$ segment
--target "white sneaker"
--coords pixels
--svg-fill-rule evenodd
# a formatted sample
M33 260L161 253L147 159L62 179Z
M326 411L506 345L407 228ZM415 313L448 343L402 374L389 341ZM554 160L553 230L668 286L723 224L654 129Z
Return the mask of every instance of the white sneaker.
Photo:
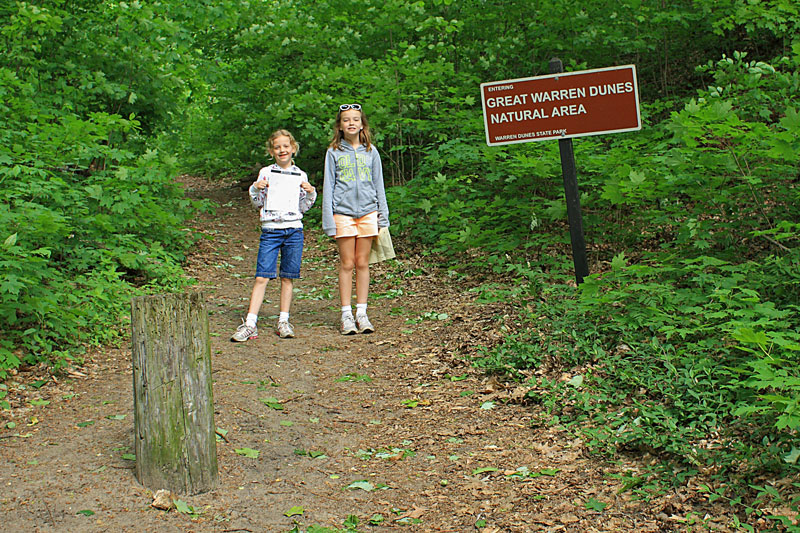
M243 322L237 329L235 333L232 335L231 340L233 342L244 342L248 340L258 338L258 333L257 326L251 327Z
M279 321L277 325L276 331L280 338L294 338L295 336L294 332L293 327L288 321Z
M374 327L366 314L358 314L355 320L358 333L365 333L363 334L372 333L375 331Z
M343 315L341 321L341 333L344 335L349 335L356 334L358 330L357 329L355 321L352 315L348 314L349 315Z

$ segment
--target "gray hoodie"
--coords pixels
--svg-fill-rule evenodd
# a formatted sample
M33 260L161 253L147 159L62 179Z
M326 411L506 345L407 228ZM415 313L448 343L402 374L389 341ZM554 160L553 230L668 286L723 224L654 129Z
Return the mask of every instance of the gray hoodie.
M335 236L337 230L332 214L341 214L355 218L359 218L374 211L378 210L378 227L389 227L389 214L385 194L381 160L377 149L373 144L368 152L362 144L355 150L347 141L341 140L341 150L329 148L326 154L324 174L322 211L322 229L328 236Z

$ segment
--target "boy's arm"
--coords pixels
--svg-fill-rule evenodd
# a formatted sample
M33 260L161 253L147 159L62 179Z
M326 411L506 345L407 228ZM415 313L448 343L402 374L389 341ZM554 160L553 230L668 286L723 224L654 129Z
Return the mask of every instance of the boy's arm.
M253 206L257 208L262 208L266 202L268 184L267 171L267 167L265 167L260 170L257 180L251 184L248 192Z
M300 204L300 209L301 213L305 213L309 209L312 207L316 200L317 196L317 192L315 188L308 182L307 176L304 172L303 176L303 180L301 186L305 192L305 195L301 197Z

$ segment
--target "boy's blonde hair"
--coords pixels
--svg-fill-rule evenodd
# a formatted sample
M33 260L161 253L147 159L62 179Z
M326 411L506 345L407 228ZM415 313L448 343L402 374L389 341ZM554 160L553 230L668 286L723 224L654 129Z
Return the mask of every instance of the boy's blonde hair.
M371 151L371 133L367 118L362 108L358 110L360 114L362 127L363 127L359 134L359 140L365 147L366 151ZM341 129L341 116L343 111L339 109L333 127L333 136L328 148L333 148L337 150L341 150L341 141L344 139L344 135Z
M273 146L273 142L277 137L284 136L288 137L290 139L290 143L294 151L295 157L299 151L299 144L293 136L288 130L282 129L278 129L272 133L268 139L267 144L268 151L272 156Z

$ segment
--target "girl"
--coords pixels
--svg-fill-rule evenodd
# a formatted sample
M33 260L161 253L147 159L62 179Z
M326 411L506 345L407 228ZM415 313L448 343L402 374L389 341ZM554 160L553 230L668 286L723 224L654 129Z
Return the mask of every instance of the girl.
M326 153L323 192L322 221L323 231L328 235L336 238L339 252L339 291L342 308L341 333L347 335L357 333L371 333L375 330L367 315L367 303L370 279L369 270L369 255L373 239L378 235L378 227L389 227L388 209L385 194L381 161L378 151L371 143L371 135L366 116L359 104L344 104L339 107L334 126L332 140ZM351 307L353 268L356 272L356 315L354 320Z
M248 313L245 321L232 336L231 341L241 342L258 337L257 320L268 280L277 277L277 261L279 251L281 256L280 265L281 288L280 295L280 312L276 333L282 338L294 338L293 328L288 319L293 290L293 279L299 278L304 239L302 219L304 213L314 204L317 194L315 188L308 182L306 173L294 165L293 157L300 147L290 132L282 129L274 132L267 143L269 152L275 163L260 170L257 180L250 186L249 193L253 205L260 209L260 218L262 227L255 278ZM267 193L271 185L273 193Z

